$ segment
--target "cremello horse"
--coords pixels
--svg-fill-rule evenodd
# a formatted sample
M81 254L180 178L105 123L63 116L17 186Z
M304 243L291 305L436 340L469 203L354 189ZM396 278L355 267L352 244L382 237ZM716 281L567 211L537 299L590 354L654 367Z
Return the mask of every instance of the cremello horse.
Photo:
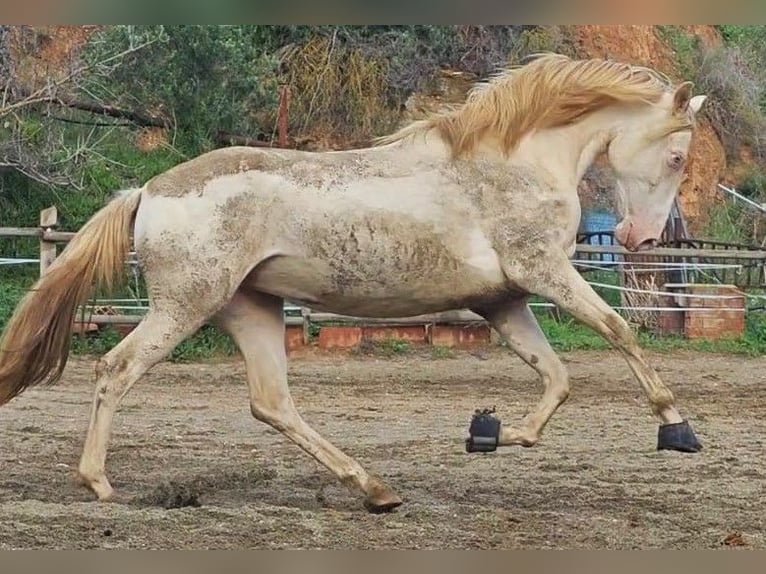
M546 53L478 85L461 107L407 126L368 149L320 153L235 147L213 151L186 162L117 197L92 217L18 306L6 328L0 348L0 405L30 386L58 380L67 360L73 316L98 285L108 288L122 276L131 234L145 274L150 302L148 312L136 329L98 361L90 422L78 470L78 479L104 501L114 494L104 470L108 439L118 404L138 378L208 320L232 336L245 359L252 415L286 435L346 484L362 491L369 511L390 510L402 502L390 487L316 432L299 416L288 389L282 300L286 299L325 311L358 316L393 318L467 307L482 315L544 382L544 394L518 427L500 426L491 438L498 445L534 446L549 418L569 395L568 375L526 305L529 294L541 295L595 330L622 352L659 420L658 447L694 453L702 447L676 408L673 395L645 360L628 324L592 290L571 264L580 216L577 184L595 157L605 152L615 173L622 217L614 232L619 242L632 252L652 246L660 234L681 181L697 114L706 96L692 96L689 81L675 87L652 70L599 59L578 60Z

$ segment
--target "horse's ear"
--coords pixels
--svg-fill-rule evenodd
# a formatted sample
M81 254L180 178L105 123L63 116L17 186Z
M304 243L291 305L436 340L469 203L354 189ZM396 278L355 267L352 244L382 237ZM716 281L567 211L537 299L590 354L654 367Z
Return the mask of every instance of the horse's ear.
M706 95L698 95L691 98L689 102L689 106L695 115L697 114L701 108L707 97Z
M690 102L692 95L693 82L687 81L679 85L674 94L673 99L673 112L680 113L685 112Z

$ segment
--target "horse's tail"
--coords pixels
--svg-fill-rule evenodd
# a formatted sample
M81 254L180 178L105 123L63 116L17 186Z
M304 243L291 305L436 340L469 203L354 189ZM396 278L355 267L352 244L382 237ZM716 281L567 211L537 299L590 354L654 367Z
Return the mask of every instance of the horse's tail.
M17 306L0 339L0 405L4 404L29 387L43 383L53 383L60 378L68 359L74 317L78 307L86 302L95 286L111 289L115 283L124 277L126 257L129 251L131 230L141 195L141 189L134 189L120 195L107 204L85 224Z

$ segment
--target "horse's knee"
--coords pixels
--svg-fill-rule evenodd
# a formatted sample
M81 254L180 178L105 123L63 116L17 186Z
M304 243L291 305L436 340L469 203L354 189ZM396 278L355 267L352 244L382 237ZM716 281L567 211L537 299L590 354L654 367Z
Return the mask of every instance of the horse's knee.
M110 363L105 357L101 357L96 363L95 367L95 371L96 379L100 380L106 377L110 369Z
M99 403L116 404L126 382L124 375L127 371L128 364L123 360L117 360L109 356L105 356L98 360L95 367L96 379L96 396Z
M570 397L570 387L567 378L562 378L558 379L550 379L547 383L547 394L553 398L559 405L563 403Z
M105 355L96 362L95 371L97 379L101 379L109 377L113 378L127 371L128 364L127 361L121 358Z

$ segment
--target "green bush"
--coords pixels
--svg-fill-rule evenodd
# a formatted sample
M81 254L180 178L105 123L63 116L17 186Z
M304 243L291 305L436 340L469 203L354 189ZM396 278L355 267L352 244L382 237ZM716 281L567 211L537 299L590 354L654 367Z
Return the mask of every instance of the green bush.
M15 307L21 299L31 283L28 279L24 278L21 274L4 274L3 280L0 283L0 334L10 318Z
M101 61L108 55L138 44L148 43L143 49L111 62L107 68L97 65L87 91L106 102L164 117L173 121L181 144L189 147L196 153L212 146L217 131L227 131L256 137L262 132L257 120L257 111L274 106L277 96L277 57L262 48L263 30L258 26L153 25L149 26L135 26L119 25L106 28L91 39L84 53L85 61L92 64Z
M722 141L729 157L736 158L744 146L749 147L757 160L762 162L766 161L766 141L763 136L766 131L766 70L762 65L766 52L766 30L759 26L718 26L724 44L719 47L707 47L695 36L690 35L678 26L658 26L659 33L674 50L680 74L696 82L696 91L710 95L705 105L705 116L709 118Z

